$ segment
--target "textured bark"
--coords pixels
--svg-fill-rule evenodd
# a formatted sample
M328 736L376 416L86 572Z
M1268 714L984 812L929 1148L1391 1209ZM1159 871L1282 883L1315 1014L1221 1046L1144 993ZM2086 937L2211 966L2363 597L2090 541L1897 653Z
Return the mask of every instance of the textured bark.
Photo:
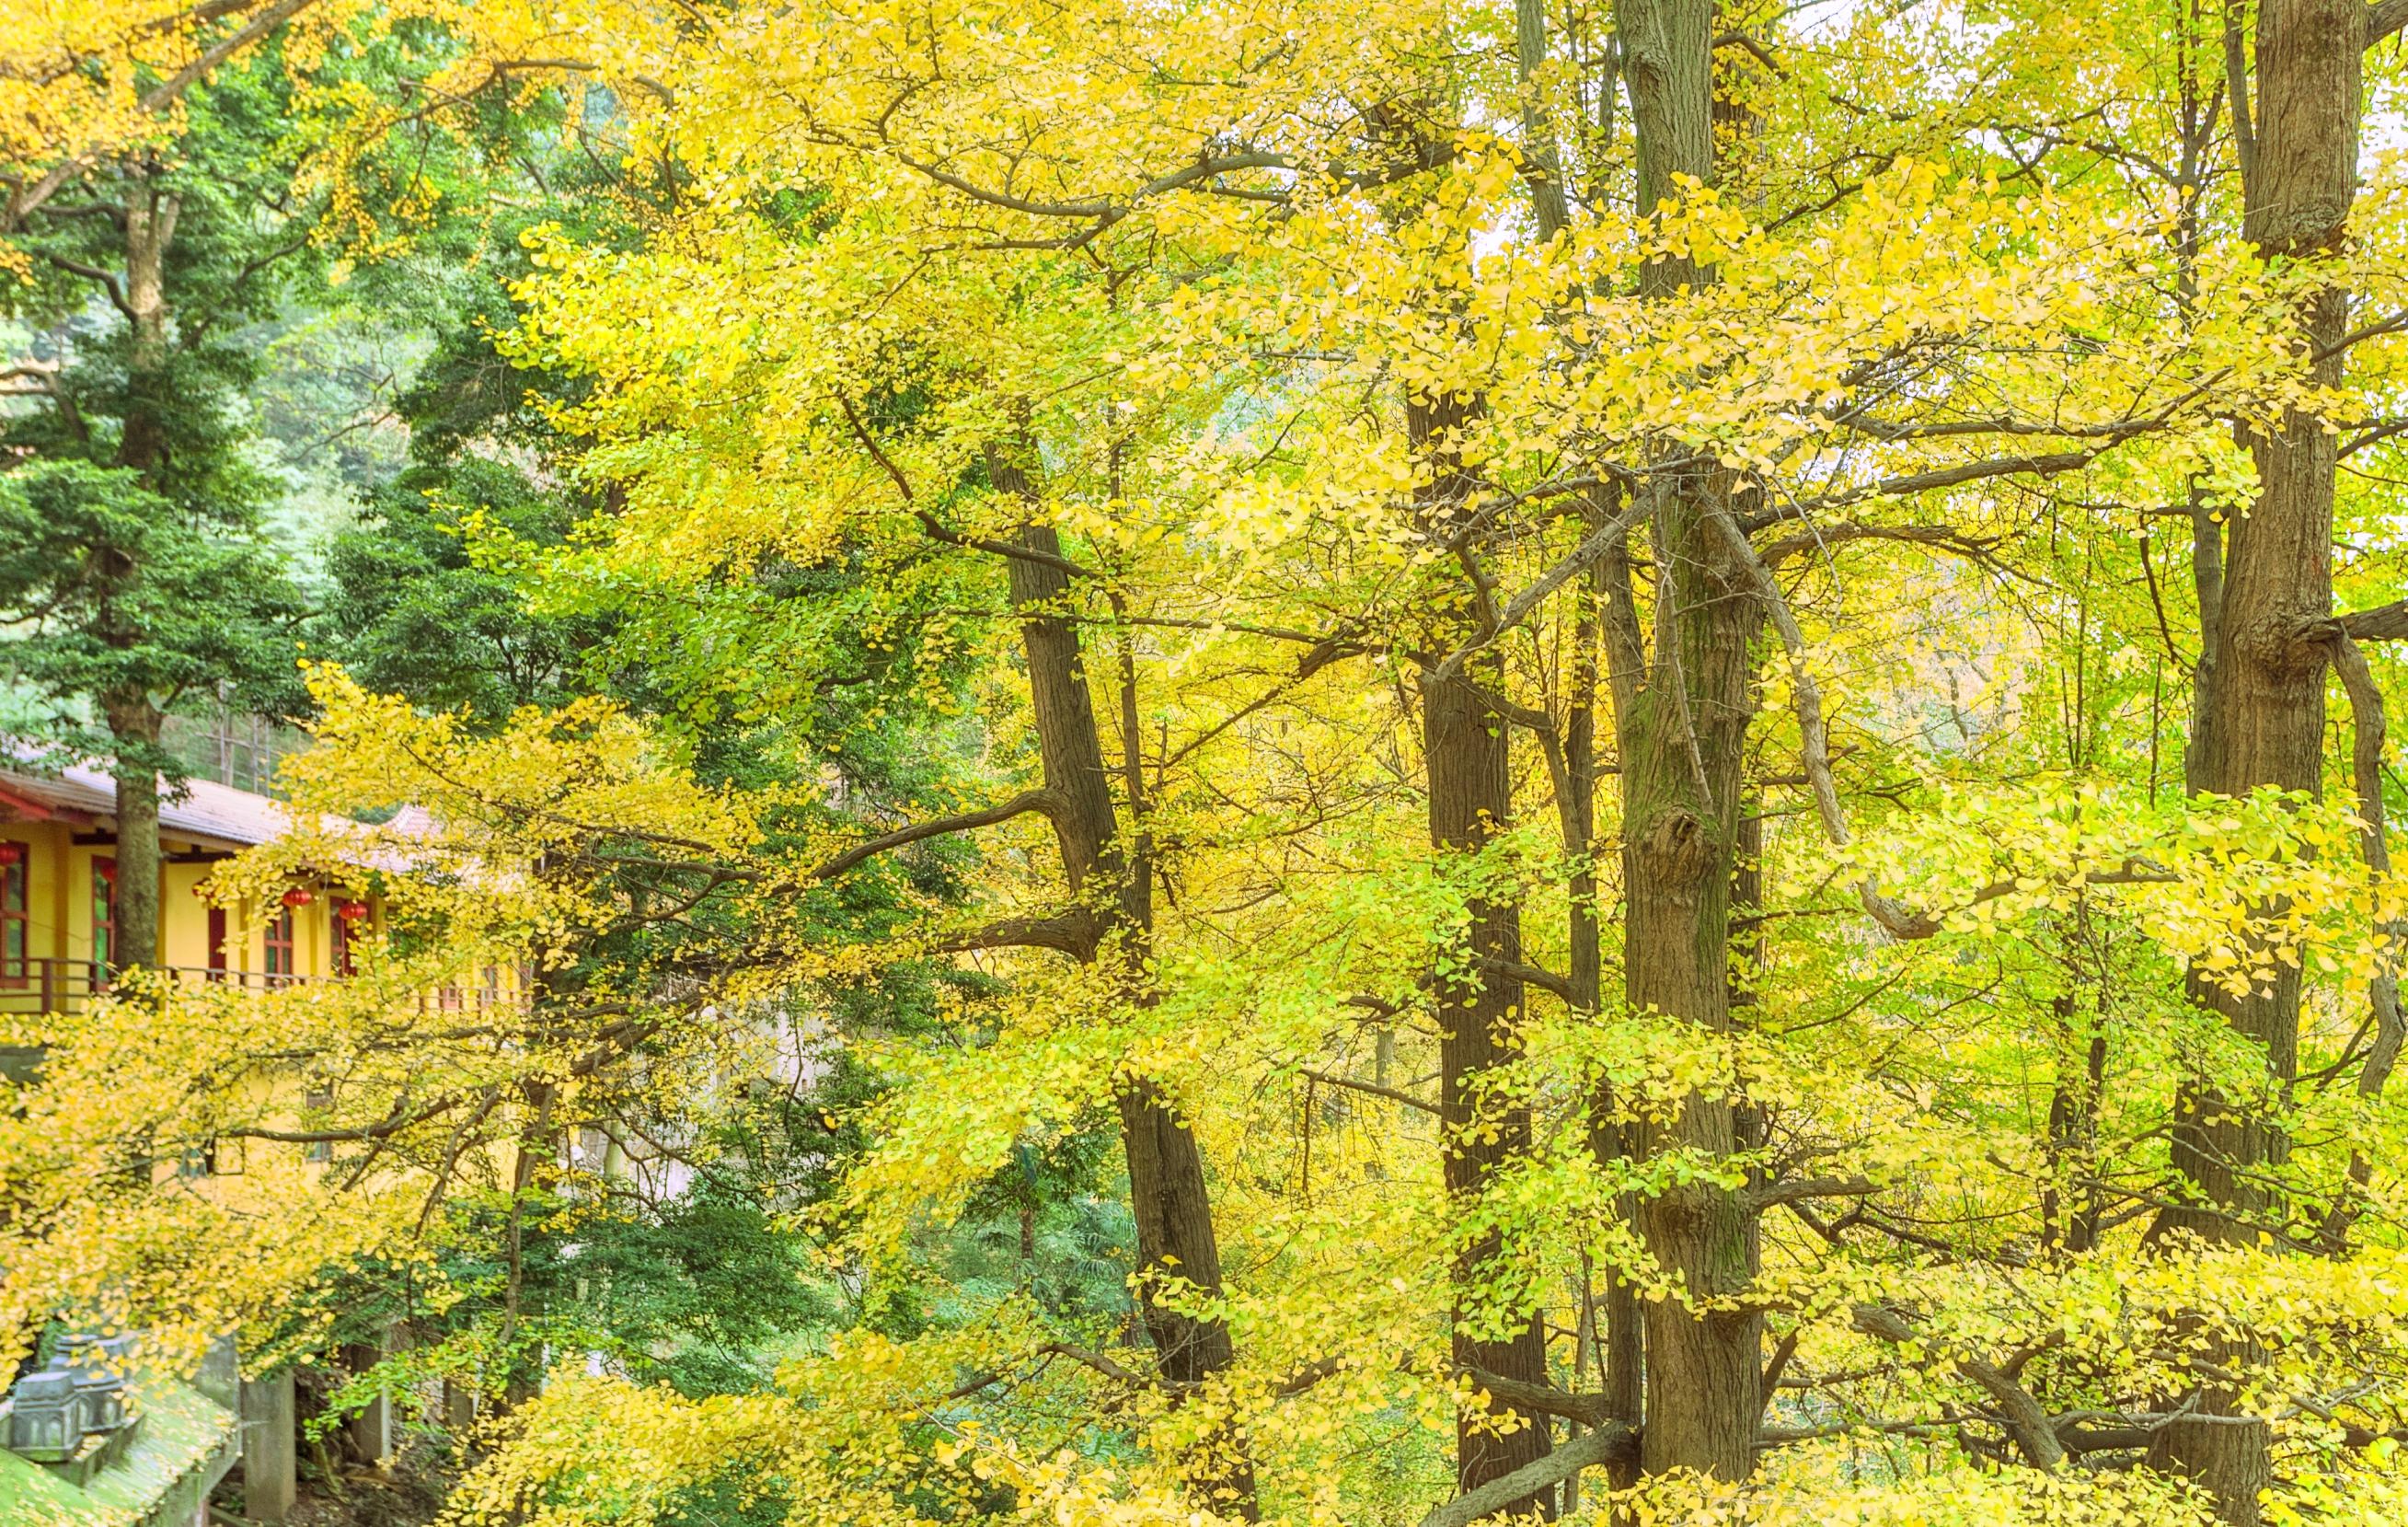
M126 266L124 290L132 339L128 356L130 401L120 443L118 464L149 474L161 466L167 439L162 411L168 406L164 370L168 355L169 313L165 289L165 260L179 217L179 202L175 196L160 194L151 184L137 180L127 199L125 225Z
M1642 213L1653 214L1668 200L1678 200L1683 176L1710 185L1714 180L1713 147L1713 0L1620 0L1615 11L1622 46L1622 67L1630 95L1637 143L1638 207ZM1667 292L1693 278L1696 267L1686 260L1658 261L1647 277L1656 292Z
M1057 535L1048 526L1024 526L1015 543L1035 556L1008 559L1010 593L1020 622L1045 785L1065 802L1053 816L1065 875L1082 906L1079 958L1091 962L1107 957L1124 963L1139 982L1138 1000L1146 1000L1141 972L1152 950L1148 865L1124 849L1079 635L1063 604L1070 588ZM1203 1161L1194 1134L1148 1081L1130 1078L1116 1094L1136 1226L1140 1275L1175 1275L1217 1297L1223 1275ZM1234 1348L1224 1322L1192 1318L1151 1294L1140 1294L1141 1314L1165 1378L1182 1384L1201 1382L1230 1365ZM1224 1506L1251 1520L1255 1511L1252 1473L1235 1438L1222 1440L1228 1456L1211 1464L1203 1483L1225 1496ZM1027 497L1030 487L1020 468L996 460L990 466L998 489Z
M1467 970L1435 987L1435 1017L1440 1031L1440 1117L1447 1138L1443 1173L1450 1195L1476 1197L1498 1167L1528 1149L1531 1125L1526 1110L1498 1111L1480 1095L1483 1075L1512 1059L1509 1033L1522 1002L1521 984L1498 969L1521 962L1518 907L1481 900L1470 906ZM1475 855L1512 819L1508 724L1483 694L1497 684L1494 662L1476 658L1459 674L1421 684L1429 834L1440 855ZM1457 1493L1468 1493L1539 1461L1553 1446L1546 1419L1498 1404L1484 1417L1467 1413L1458 1420ZM1514 1381L1543 1386L1548 1381L1543 1327L1535 1313L1500 1337L1475 1335L1473 1323L1458 1317L1452 1337L1453 1361ZM1409 404L1409 435L1417 455L1443 457L1448 436L1462 425L1470 411L1461 404ZM1464 484L1442 465L1421 494L1425 533L1442 537L1464 500ZM1469 1282L1500 1245L1493 1234L1460 1249L1457 1279ZM1554 1513L1553 1490L1519 1500L1511 1511ZM1498 1435L1500 1422L1519 1428Z
M1656 518L1658 568L1653 678L1621 718L1627 897L1625 993L1633 1010L1653 1011L1714 1036L1728 1032L1729 909L1741 818L1741 749L1750 713L1750 642L1761 618L1740 576L1718 562L1719 538L1709 536L1696 500L1721 488L1709 478L1663 483ZM1663 1270L1680 1282L1689 1298L1654 1302L1646 1309L1646 1415L1640 1459L1645 1472L1691 1469L1735 1480L1749 1474L1760 1411L1761 1316L1751 1306L1713 1307L1744 1293L1756 1275L1755 1217L1734 1190L1695 1183L1650 1198L1639 1215L1642 1236ZM1739 1114L1727 1098L1687 1099L1675 1123L1643 1131L1647 1153L1674 1149L1726 1156L1739 1145Z
M1599 617L1619 588L1627 603L1627 556L1618 553L1594 565L1579 594L1571 693L1564 736L1565 777L1560 808L1566 849L1579 865L1569 877L1568 980L1571 1008L1591 1016L1602 1010L1603 972L1598 879L1592 857L1596 851L1596 803L1598 775L1596 696L1600 683L1598 649L1606 623ZM1644 1318L1634 1287L1619 1274L1609 1272L1595 1319L1600 1376L1611 1422L1636 1436L1643 1412ZM1601 1164L1627 1159L1631 1143L1614 1121L1611 1089L1600 1086L1594 1106L1590 1148ZM1616 1451L1608 1462L1612 1488L1626 1489L1636 1480L1636 1447ZM1626 1219L1635 1221L1639 1204L1626 1194L1619 1210ZM1576 1476L1566 1486L1567 1511L1576 1499Z
M1657 578L1653 649L1643 677L1617 681L1627 885L1626 994L1630 1003L1717 1036L1728 1030L1729 908L1742 810L1741 750L1752 708L1750 647L1762 610L1711 518L1727 511L1727 473L1690 470L1656 476L1648 486ZM1641 1210L1641 1232L1662 1270L1682 1284L1686 1299L1655 1301L1646 1311L1646 1415L1640 1461L1645 1473L1686 1468L1734 1481L1749 1475L1761 1405L1761 1314L1742 1299L1756 1275L1756 1219L1737 1192L1697 1184L1654 1197ZM1638 206L1650 212L1683 196L1683 181L1713 182L1712 0L1621 0L1616 13L1638 141ZM1645 1148L1725 1155L1736 1148L1741 1120L1728 1100L1691 1097L1673 1124L1646 1131ZM1641 272L1641 292L1667 300L1713 280L1712 272L1685 259L1659 259Z
M117 970L155 966L159 960L160 891L159 785L155 764L163 718L146 696L137 693L103 698L103 709L117 761L113 771L117 792L114 903L115 932L110 962Z
M1647 681L1645 641L1639 620L1627 542L1617 542L1600 558L1596 569L1599 628L1617 732L1623 718L1631 714ZM1604 1333L1603 1384L1615 1418L1637 1429L1643 1418L1646 1378L1645 1315L1629 1281L1615 1275L1609 1282ZM1600 1089L1592 1133L1592 1147L1601 1162L1627 1158L1635 1145L1629 1128L1612 1122L1612 1097ZM1636 1480L1639 1462L1635 1448L1617 1465L1613 1486L1626 1489ZM1625 1195L1616 1210L1627 1222L1637 1223L1638 1207L1635 1196Z
M2212 677L2199 706L2186 769L2196 790L2237 797L2266 785L2316 794L2321 783L2326 647L2314 632L2329 619L2336 441L2318 420L2295 413L2272 433L2245 432L2260 482L2257 502L2229 528L2207 668ZM2269 257L2315 260L2339 251L2356 183L2364 0L2263 0L2258 15L2255 140L2244 185L2246 236ZM2199 1206L2163 1221L2219 1242L2252 1244L2256 1222L2279 1208L2261 1177L2286 1149L2280 1133L2243 1101L2224 1097L2205 1079L2193 1079L2177 1096L2172 1159L2197 1189ZM2150 1461L2195 1478L2213 1494L2220 1520L2246 1527L2259 1521L2258 1491L2271 1481L2268 1428L2233 1419L2229 1395L2210 1393L2200 1419L2174 1422L2160 1433ZM2269 987L2237 997L2201 984L2193 994L2263 1051L2270 1084L2280 1087L2296 1077L2300 991L2299 971L2286 965ZM2339 384L2348 306L2346 292L2329 285L2307 299L2297 341L2311 355L2316 382ZM2245 1347L2217 1355L2245 1361Z
M111 956L118 968L156 965L159 958L159 865L157 750L162 717L150 697L137 691L101 697L101 707L112 739L117 796L116 944ZM117 463L150 477L165 464L168 310L164 271L179 214L179 200L137 180L127 201L125 226L126 268L124 289L132 334L129 351L129 394ZM139 577L120 556L121 573Z

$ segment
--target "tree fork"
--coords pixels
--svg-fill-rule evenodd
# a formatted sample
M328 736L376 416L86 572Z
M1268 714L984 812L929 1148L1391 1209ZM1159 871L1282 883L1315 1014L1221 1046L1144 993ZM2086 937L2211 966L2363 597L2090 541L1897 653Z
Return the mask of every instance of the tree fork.
M1032 555L1008 559L1010 592L1020 621L1046 789L1063 804L1052 816L1065 874L1073 892L1110 897L1099 919L1103 936L1079 956L1087 964L1107 957L1126 962L1131 980L1142 986L1152 930L1142 864L1132 865L1124 851L1078 629L1062 608L1070 584L1058 538L1050 526L1024 525L1014 541ZM1121 1082L1116 1096L1137 1231L1140 1310L1165 1377L1181 1384L1199 1383L1231 1365L1234 1348L1225 1322L1176 1310L1159 1297L1155 1279L1176 1275L1210 1298L1221 1291L1221 1265L1207 1179L1196 1137L1149 1081L1132 1077ZM1247 1520L1255 1515L1252 1470L1236 1438L1222 1439L1232 1456L1218 1461L1205 1482ZM1023 468L991 453L988 467L996 490L1027 501L1036 496Z
M1646 487L1658 574L1653 651L1642 660L1633 615L1612 649L1642 668L1615 676L1624 803L1627 997L1634 1010L1656 1012L1713 1037L1727 1032L1730 900L1744 785L1741 753L1752 707L1750 645L1763 615L1747 579L1713 522L1727 515L1728 474L1716 467L1662 468ZM1733 1481L1751 1474L1762 1399L1762 1314L1742 1296L1756 1275L1756 1213L1736 1190L1690 1183L1643 1203L1640 1228L1652 1254L1686 1297L1655 1301L1646 1311L1646 1421L1640 1448L1643 1473L1688 1469ZM1650 215L1681 195L1682 178L1713 183L1713 0L1621 0L1615 10L1638 142L1638 208ZM1737 1148L1739 1117L1728 1098L1689 1097L1672 1125L1645 1131L1647 1149L1684 1148L1715 1157ZM1641 272L1641 294L1664 301L1713 281L1712 271L1684 257L1661 257Z

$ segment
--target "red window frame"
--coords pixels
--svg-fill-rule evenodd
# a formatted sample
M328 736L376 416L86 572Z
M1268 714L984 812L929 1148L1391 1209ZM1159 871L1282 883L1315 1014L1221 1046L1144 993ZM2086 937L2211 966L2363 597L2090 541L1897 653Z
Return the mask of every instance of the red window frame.
M329 951L332 974L340 977L351 977L354 973L353 930L350 921L339 915L341 902L337 900L329 908Z
M95 857L92 862L93 959L104 983L115 966L117 937L115 915L117 864L112 857Z
M229 934L227 912L224 907L214 904L208 907L207 915L207 968L211 973L211 979L221 979L229 967L228 938Z
M265 972L270 985L295 977L295 933L294 911L290 906L278 905L264 928Z
M0 867L0 987L23 987L30 982L30 929L28 910L28 860L31 854L22 843L15 860Z

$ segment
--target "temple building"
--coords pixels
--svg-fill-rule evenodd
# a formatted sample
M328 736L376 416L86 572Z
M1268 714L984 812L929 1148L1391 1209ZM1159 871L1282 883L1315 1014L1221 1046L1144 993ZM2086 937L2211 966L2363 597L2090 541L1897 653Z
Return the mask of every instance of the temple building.
M221 1382L140 1371L139 1353L72 1341L0 1389L0 1527L208 1527L207 1494L239 1459L245 1518L280 1522L296 1498L295 1382L291 1369L236 1378L229 1338ZM131 958L117 930L118 864L115 782L106 771L78 767L43 771L19 761L0 770L0 1076L24 1081L39 1073L44 1016L79 1012ZM222 905L198 893L215 865L291 829L291 810L271 797L198 777L161 802L158 965L184 982L222 984L256 994L350 975L384 913L365 871L337 864L313 869L267 897ZM484 965L417 996L426 1010L473 1009L528 1001L529 977L522 967ZM391 1455L394 1405L380 1398L348 1424L357 1453L373 1462ZM194 1160L153 1162L162 1178L213 1177L220 1168L213 1148ZM342 1361L366 1366L380 1353L344 1351ZM325 1160L324 1146L307 1146L307 1160Z
M0 1014L72 1010L132 954L118 946L115 782L105 771L72 766L51 774L0 769ZM215 863L286 831L290 819L280 801L205 779L194 779L160 809L161 865L159 947L150 953L155 962L188 977L261 987L349 972L352 941L374 916L372 900L337 884L296 885L269 905L218 906L196 894Z

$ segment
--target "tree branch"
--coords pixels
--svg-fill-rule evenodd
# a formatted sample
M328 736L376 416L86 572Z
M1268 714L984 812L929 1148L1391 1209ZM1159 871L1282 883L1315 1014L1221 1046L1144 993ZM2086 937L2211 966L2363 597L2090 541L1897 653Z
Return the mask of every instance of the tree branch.
M2054 1471L2063 1465L2067 1452L2047 1414L2027 1389L1999 1367L1984 1360L1968 1355L1953 1360L1957 1371L1981 1389L2000 1406L2002 1422L2028 1461L2040 1469ZM1852 1313L1855 1330L1899 1347L1921 1341L1905 1318L1881 1305L1866 1303L1856 1305Z
M2336 633L2352 641L2408 639L2408 598L2370 609L2339 615L2312 626L2305 634L2313 639L2329 640Z
M1039 1353L1065 1357L1115 1381L1132 1388L1143 1389L1155 1387L1155 1380L1129 1370L1103 1354L1068 1343L1049 1342L1037 1348Z
M102 286L113 306L131 322L137 320L126 295L122 283L115 273L46 251L43 256L53 266L71 274L92 281Z
M1483 957L1478 962L1482 970L1548 991L1569 1004L1572 1000L1570 986L1567 979L1542 968L1523 962Z
M1975 558L1985 557L1998 543L1995 538L1970 538L1946 526L1920 525L1884 526L1851 522L1817 528L1768 543L1758 555L1769 567L1776 567L1792 556L1837 543L1871 540L1934 546Z
M1380 1098L1435 1116L1440 1113L1439 1105L1402 1090L1315 1070L1299 1068L1299 1074L1315 1082Z
M1805 643L1801 628L1776 580L1727 510L1717 505L1710 511L1711 518L1763 601L1781 639L1791 673L1794 710L1800 728L1802 762L1825 832L1834 846L1844 847L1852 841L1830 769L1827 725L1819 687L1805 659ZM1879 893L1868 878L1856 886L1860 901L1873 919L1893 935L1903 938L1922 921Z
M1512 598L1498 612L1491 630L1454 650L1423 676L1424 684L1441 684L1453 679L1470 657L1521 623L1541 602L1621 542L1639 511L1635 506L1616 513L1605 524L1591 532L1575 549Z
M1586 1467L1606 1464L1630 1456L1637 1446L1638 1433L1625 1425L1605 1425L1557 1446L1548 1455L1431 1509L1421 1520L1419 1527L1465 1527L1483 1517L1493 1514L1531 1494L1549 1488Z
M280 0L195 57L188 64L139 98L141 110L157 117L196 80L204 77L235 53L265 36L317 0ZM68 156L21 194L13 197L7 210L7 229L22 226L23 219L45 204L69 180L97 161L100 151L95 147Z
M1094 950L1098 935L1095 917L1082 909L1043 917L1006 917L929 944L930 952L954 952L1017 947L1050 948L1082 960Z
M858 844L812 869L807 878L823 881L832 879L877 855L931 838L987 827L1036 811L1058 820L1068 806L1054 790L1031 789L991 808L909 825Z
M1747 1190L1741 1195L1743 1205L1750 1211L1758 1212L1770 1207L1820 1198L1864 1197L1879 1191L1879 1185L1861 1174L1846 1177L1789 1178Z
M1515 1412L1560 1417L1592 1426L1610 1424L1614 1419L1611 1413L1612 1397L1602 1392L1577 1392L1559 1390L1548 1385L1512 1379L1471 1364L1456 1364L1452 1371L1459 1376L1469 1378L1497 1401Z

